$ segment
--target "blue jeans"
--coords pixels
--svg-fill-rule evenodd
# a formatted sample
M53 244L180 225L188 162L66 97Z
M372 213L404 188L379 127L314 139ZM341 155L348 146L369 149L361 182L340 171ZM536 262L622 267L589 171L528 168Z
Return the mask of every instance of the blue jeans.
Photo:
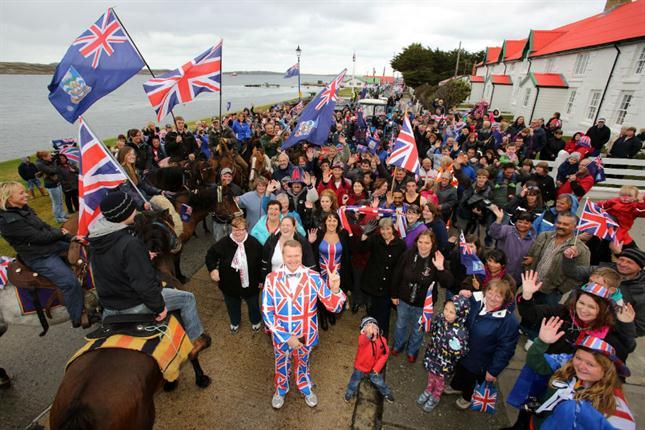
M81 286L72 270L62 259L59 254L68 250L69 243L60 240L56 245L56 251L47 256L36 258L23 258L24 262L29 268L50 280L56 287L60 289L64 297L65 305L71 319L75 323L80 322L84 304L84 298Z
M47 188L50 198L52 207L52 211L57 222L63 222L67 219L67 215L63 208L63 193L60 185L54 188Z
M230 325L239 326L241 321L241 304L242 298L240 297L223 294L230 320ZM259 298L257 294L243 298L246 301L251 324L255 325L261 323L261 318L259 302Z
M167 310L172 312L179 309L184 329L191 341L199 337L204 331L196 307L196 303L194 295L190 292L168 288L162 288L162 294ZM130 308L121 310L109 309L105 308L103 312L103 318L111 315L130 314L142 314L153 313L144 303Z
M419 351L423 338L423 332L419 330L419 320L422 314L423 308L412 306L400 299L397 309L397 316L394 341L394 348L398 351L402 351L407 343L407 354L416 357Z
M382 375L379 373L371 372L367 375L372 383L382 396L387 396L391 394L390 388L386 384L383 379ZM347 387L346 394L352 397L356 392L361 381L366 375L365 373L357 369L354 369Z
M42 186L40 181L38 178L34 178L26 181L28 190L31 191L35 188L41 189Z

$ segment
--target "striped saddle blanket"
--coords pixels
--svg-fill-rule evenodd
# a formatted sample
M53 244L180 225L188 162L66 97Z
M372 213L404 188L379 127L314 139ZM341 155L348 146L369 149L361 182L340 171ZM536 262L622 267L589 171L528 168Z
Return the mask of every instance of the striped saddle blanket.
M73 361L85 353L104 348L114 348L127 349L141 352L151 357L156 361L165 381L173 382L178 378L182 363L186 361L189 353L194 347L176 317L170 315L166 325L154 325L150 327L151 336L137 337L121 334L98 339L86 339L87 343L75 353L73 357L69 360L66 367L70 365Z

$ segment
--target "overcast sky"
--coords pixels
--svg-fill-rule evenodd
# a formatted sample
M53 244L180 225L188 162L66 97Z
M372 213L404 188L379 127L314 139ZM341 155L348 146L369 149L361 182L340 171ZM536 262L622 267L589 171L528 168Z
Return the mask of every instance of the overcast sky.
M172 1L57 1L0 0L0 61L18 61L48 63L59 61L73 40L112 5L152 68L174 68L203 52L223 37L223 66L225 71L240 70L266 70L282 72L296 62L295 48L299 44L302 50L302 73L337 73L345 67L352 71L352 53L356 52L356 74L363 74L375 68L379 75L387 65L387 73L391 74L389 63L393 55L411 43L419 42L426 46L455 50L461 40L466 49L474 51L501 44L503 40L525 38L531 29L550 29L601 12L606 0L552 0L534 1L512 0L462 1L383 1L377 0L331 1L327 0L313 1Z

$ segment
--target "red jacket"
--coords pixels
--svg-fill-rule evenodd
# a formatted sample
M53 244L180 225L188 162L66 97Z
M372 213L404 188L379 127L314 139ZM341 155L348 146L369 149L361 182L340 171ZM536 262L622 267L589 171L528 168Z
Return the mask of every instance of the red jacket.
M575 183L572 187L572 181L566 180L557 190L557 196L560 196L562 194L572 194L576 195L579 201L580 201L585 194L593 187L594 183L594 179L592 175L588 174L582 178L576 178Z
M364 373L369 373L373 371L376 373L380 373L385 365L386 362L389 355L389 349L386 338L380 335L376 340L372 341L365 335L361 333L359 336L358 347L355 359L354 366L356 369Z
M332 177L329 182L325 183L321 180L317 187L317 190L319 194L325 189L329 189L335 192L339 206L343 204L342 199L343 195L352 193L352 185L350 181L344 177L342 178L338 187L336 186L335 179Z
M633 225L635 218L641 217L645 217L645 201L628 203L624 203L620 201L620 198L615 198L597 203L608 213L615 218L619 225L617 232L617 240L622 242L626 245L634 241L629 234L629 231Z

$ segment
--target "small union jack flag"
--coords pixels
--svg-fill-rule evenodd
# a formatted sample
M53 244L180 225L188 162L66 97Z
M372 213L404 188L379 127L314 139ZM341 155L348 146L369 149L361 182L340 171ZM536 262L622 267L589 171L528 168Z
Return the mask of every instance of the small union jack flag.
M65 155L68 159L68 160L78 164L80 163L81 154L79 148L75 146L64 146L66 147L62 147L59 151L59 154Z
M586 232L605 240L613 240L616 235L617 230L619 226L612 216L607 213L600 207L587 199L584 206L577 229L580 232Z
M110 56L115 52L115 48L112 44L120 44L130 42L123 29L116 18L112 9L108 9L107 13L102 16L96 23L91 26L74 41L71 45L80 45L79 53L85 58L92 57L92 68L95 69L99 66L102 54Z
M212 47L194 59L186 63L179 68L156 78L146 81L143 86L151 104L157 114L157 121L159 122L170 113L176 104L191 102L200 92L220 92L222 41L216 45Z
M110 189L116 188L128 179L118 165L98 139L92 132L81 116L80 121L79 137L81 152L81 162L79 180L79 211L78 234L86 237L92 224L101 216L100 207L101 201Z
M14 258L4 256L0 256L0 287L3 287L8 284L8 266L13 260L14 262Z
M492 382L484 382L477 385L471 398L472 402L470 409L474 411L485 413L495 413L496 409L497 392Z
M392 152L387 160L387 164L396 166L418 175L420 166L418 153L414 136L410 122L407 113L404 118L403 126L395 142Z
M466 267L466 273L469 275L485 275L486 273L484 266L482 262L477 255L473 246L467 243L464 236L463 231L461 231L459 239L460 255L460 263Z
M430 331L431 326L431 322L433 314L433 301L432 294L435 283L434 282L429 286L424 303L423 310L422 314L419 320L419 324L423 330L427 333Z

